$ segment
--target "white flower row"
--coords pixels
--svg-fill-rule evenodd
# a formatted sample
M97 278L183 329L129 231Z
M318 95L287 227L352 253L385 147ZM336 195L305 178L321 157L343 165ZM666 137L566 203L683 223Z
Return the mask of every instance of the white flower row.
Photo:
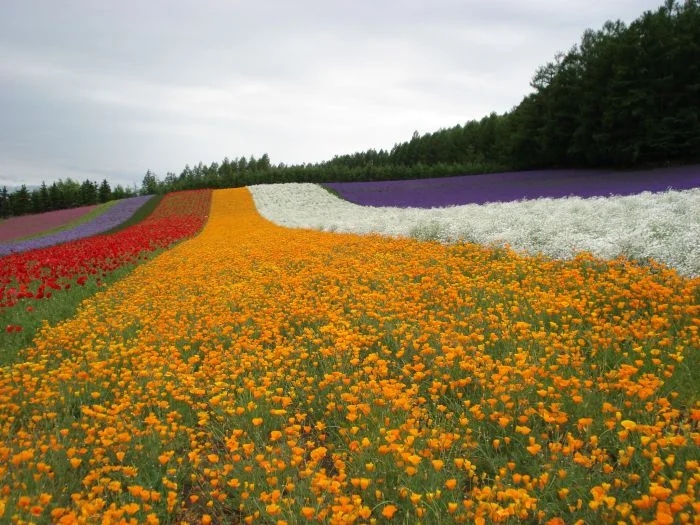
M700 276L700 189L656 193L646 192L636 195L587 198L572 197L560 199L547 198L481 205L475 204L432 209L360 206L340 199L318 185L307 183L250 186L250 190L258 210L262 216L281 226L347 233L377 233L392 236L407 236L446 243L463 241L492 245L509 244L513 249L531 253L540 253L557 258L569 258L579 251L588 251L601 258L614 258L621 255L641 260L651 258L676 269L679 273L689 276Z

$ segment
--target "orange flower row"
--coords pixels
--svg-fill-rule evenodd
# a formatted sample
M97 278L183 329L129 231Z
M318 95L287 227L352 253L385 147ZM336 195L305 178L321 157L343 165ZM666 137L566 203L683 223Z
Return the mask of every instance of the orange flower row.
M567 262L521 257L505 250L284 229L259 218L246 189L214 191L211 216L203 232L135 270L131 275L83 304L75 318L43 330L26 353L28 361L6 368L0 376L0 424L6 439L0 447L0 512L4 521L199 523L314 521L336 523L447 521L470 523L543 522L691 522L700 512L697 496L700 480L700 407L697 394L700 309L697 303L700 281L684 279L660 266L642 267L623 260L603 262L584 255Z

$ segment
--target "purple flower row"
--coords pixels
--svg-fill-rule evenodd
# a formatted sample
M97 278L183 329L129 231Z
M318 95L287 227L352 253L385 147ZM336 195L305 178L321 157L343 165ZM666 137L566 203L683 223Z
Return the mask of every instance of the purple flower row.
M104 213L87 222L70 229L31 239L6 243L0 243L0 256L51 246L99 234L112 229L127 220L153 196L139 196L121 200L112 206Z
M41 213L8 218L0 223L0 242L4 242L41 233L43 231L60 227L80 218L95 209L97 205L59 210Z
M681 190L700 187L700 165L640 171L580 170L549 170L470 175L442 178L393 181L330 183L324 185L337 192L344 199L359 205L428 208L470 204L482 204L490 202L505 202L546 197L557 198L571 196L586 197L606 197L612 195L632 195L646 191L657 192L669 189Z

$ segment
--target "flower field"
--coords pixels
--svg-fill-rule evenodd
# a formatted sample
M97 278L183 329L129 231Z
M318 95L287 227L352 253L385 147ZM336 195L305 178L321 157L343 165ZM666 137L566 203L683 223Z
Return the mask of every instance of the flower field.
M514 201L525 199L562 198L573 196L584 198L634 195L645 192L662 192L670 189L683 190L700 187L700 165L681 166L639 171L583 170L559 170L551 169L538 171L510 172L425 179L328 183L324 185L336 192L348 201L365 206L385 206L426 208Z
M112 235L96 235L54 246L15 253L0 258L0 321L7 335L23 331L22 318L41 304L45 304L57 291L69 289L76 285L83 286L89 281L95 281L97 285L112 272L147 258L149 253L166 247L177 241L193 235L202 228L207 216L210 200L210 190L174 193L167 196L146 220ZM145 200L139 196L137 203L141 206ZM98 221L101 224L112 224L112 221ZM0 354L0 363L4 362L4 356ZM121 220L128 219L126 214Z
M0 521L30 523L698 523L700 479L700 281L658 264L640 265L626 259L601 260L583 253L565 260L519 254L506 248L282 228L260 217L248 189L213 191L208 222L200 234L171 248L85 301L72 318L40 330L18 363L3 367L0 376Z
M110 230L127 220L139 210L153 196L137 196L110 203L103 213L98 214L87 221L78 223L73 227L22 240L0 244L0 256L48 247L100 234Z
M59 228L88 214L100 206L96 205L74 208L52 211L39 214L35 214L13 217L0 221L0 242L5 242L42 233L46 229Z
M636 195L586 198L574 197L555 199L551 198L427 209L391 207L366 207L342 200L315 184L256 185L250 188L260 213L269 220L286 227L309 228L337 232L372 233L394 236L414 237L423 240L435 240L446 243L460 241L499 246L506 245L518 251L533 254L541 253L555 258L570 258L583 251L589 252L600 258L611 259L622 256L642 261L652 259L665 264L688 276L700 276L700 197L700 187L681 191L645 192Z

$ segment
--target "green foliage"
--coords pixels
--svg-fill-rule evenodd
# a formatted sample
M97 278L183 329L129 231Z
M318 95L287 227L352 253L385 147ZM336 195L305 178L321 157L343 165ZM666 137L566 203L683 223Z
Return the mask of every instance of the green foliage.
M694 162L700 158L700 117L697 101L700 97L700 1L690 0L681 5L671 0L654 12L647 11L627 28L622 22L607 22L600 31L586 30L579 45L537 70L531 83L536 92L528 97L506 117L513 120L512 160L514 167L537 168L556 167L634 167Z
M92 205L134 196L134 191L124 190L120 185L112 192L109 182L105 180L98 186L97 182L87 179L81 183L69 178L64 180L60 179L48 186L43 181L41 186L30 191L25 185L11 193L4 186L0 192L0 217L18 216L30 213L38 213L82 206Z
M11 214L11 210L10 195L6 186L3 186L0 192L0 218L7 218Z
M152 195L158 193L159 187L159 182L157 177L152 171L148 170L142 181L142 186L140 192L141 195Z
M86 180L81 184L80 190L80 194L79 198L82 205L92 205L98 203L98 190L97 185L94 181Z
M26 185L22 185L17 191L13 193L10 199L10 207L12 215L23 215L31 212L31 201L29 192Z
M105 178L100 185L98 192L98 199L100 203L105 203L112 199L112 192L111 187L108 181Z

